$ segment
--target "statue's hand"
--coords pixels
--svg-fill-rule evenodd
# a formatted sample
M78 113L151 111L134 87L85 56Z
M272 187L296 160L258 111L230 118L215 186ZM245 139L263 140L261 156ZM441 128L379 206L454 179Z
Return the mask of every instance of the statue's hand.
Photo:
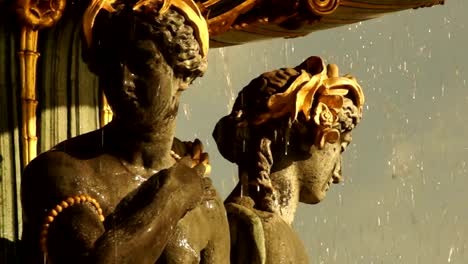
M211 179L207 176L211 171L211 167L209 163L209 156L207 152L203 152L203 144L199 139L195 139L193 142L187 141L182 142L176 139L173 149L176 153L184 155L185 157L183 162L186 162L186 165L192 167L203 177L202 184L203 192L203 196L202 200L206 201L214 199L217 197L217 193L213 185Z
M192 160L191 167L202 166L205 168L204 176L207 176L211 171L211 166L209 163L209 156L207 152L203 152L203 143L198 139L196 139L192 142L188 141L177 143L175 147L175 151L183 156L189 156Z
M211 178L207 177L204 177L203 180L203 186L204 190L202 200L205 201L213 200L217 198L218 196L215 187L213 186Z
M176 190L177 195L175 198L189 210L195 208L202 199L204 191L204 184L203 175L205 172L205 167L202 165L192 166L192 159L190 156L186 156L178 161L175 165L168 170L164 184L169 187L170 190Z

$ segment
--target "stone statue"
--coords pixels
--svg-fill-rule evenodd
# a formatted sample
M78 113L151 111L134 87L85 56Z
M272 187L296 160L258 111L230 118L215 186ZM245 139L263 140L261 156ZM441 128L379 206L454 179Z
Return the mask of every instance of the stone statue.
M239 183L225 202L231 230L231 263L309 263L302 243L291 227L298 202L313 204L321 201L332 183L341 182L341 154L351 141L351 132L361 119L364 96L359 84L352 76L339 77L337 65L325 65L319 57L311 57L295 68L288 68L265 73L256 78L239 93L230 115L223 117L217 124L213 134L222 155L230 161L237 164L239 169Z
M86 59L91 70L97 74L114 112L114 120L101 129L65 141L37 157L25 169L21 186L24 215L23 235L26 263L229 263L229 229L223 204L208 178L203 176L209 167L207 154L203 150L200 142L184 143L174 138L175 122L181 92L195 79L205 73L208 38L206 24L191 0L155 1L133 2L129 0L118 0L111 3L103 1L92 2L84 19L84 28Z

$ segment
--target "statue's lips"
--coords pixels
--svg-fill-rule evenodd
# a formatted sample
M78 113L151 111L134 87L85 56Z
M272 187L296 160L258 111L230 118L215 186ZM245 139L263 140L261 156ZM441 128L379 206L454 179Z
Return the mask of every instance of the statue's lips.
M330 187L333 182L333 178L331 174L329 178L323 186L322 189L323 192L327 192L330 188Z
M337 166L336 164L333 170L332 169L333 173L331 173L324 185L322 187L322 191L326 192L327 191L331 188L330 187L334 182L334 178L338 179L342 179L341 178L340 170L336 170L336 166Z

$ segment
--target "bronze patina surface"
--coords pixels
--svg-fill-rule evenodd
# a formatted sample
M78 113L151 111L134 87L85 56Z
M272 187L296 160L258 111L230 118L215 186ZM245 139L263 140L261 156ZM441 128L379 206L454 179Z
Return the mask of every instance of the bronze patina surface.
M209 43L206 35L201 42L200 36L193 27L201 27L198 31L206 30L206 23L190 23L190 16L171 5L163 12L158 12L163 5L141 5L139 9L134 9L136 2L128 1L117 1L112 4L114 9L111 13L104 9L96 15L92 30L92 41L85 48L85 58L91 70L98 75L114 114L112 122L100 129L65 141L34 159L25 169L21 186L24 216L23 227L23 241L27 263L95 263L227 263L229 251L229 231L224 207L205 172L209 169L208 158L199 141L182 143L174 138L176 116L181 92L206 70L207 62L202 43Z
M354 77L347 75L340 77L337 66L333 64L326 66L319 57L311 57L295 68L287 68L265 73L256 78L239 93L230 115L223 117L217 124L213 134L222 155L230 161L238 165L240 178L237 186L225 202L231 230L231 263L309 263L304 247L291 226L299 202L315 204L323 200L332 183L342 182L341 163L341 154L351 142L351 132L361 119L364 96L361 88Z

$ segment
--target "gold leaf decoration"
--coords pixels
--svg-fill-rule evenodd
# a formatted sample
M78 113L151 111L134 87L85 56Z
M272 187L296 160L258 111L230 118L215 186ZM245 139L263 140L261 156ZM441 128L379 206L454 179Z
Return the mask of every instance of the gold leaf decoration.
M310 57L295 69L302 71L284 92L275 94L270 97L267 104L269 111L261 114L253 121L253 125L259 125L269 120L285 116L289 114L293 121L297 120L299 113L302 113L308 122L313 114L313 120L319 129L317 142L320 147L324 146L325 142L333 143L339 139L340 133L337 129L332 128L334 124L338 121L338 115L342 108L344 101L344 97L349 97L361 112L365 100L362 89L355 78L349 75L342 77L338 77L338 67L333 64L326 66L321 58L317 57Z

